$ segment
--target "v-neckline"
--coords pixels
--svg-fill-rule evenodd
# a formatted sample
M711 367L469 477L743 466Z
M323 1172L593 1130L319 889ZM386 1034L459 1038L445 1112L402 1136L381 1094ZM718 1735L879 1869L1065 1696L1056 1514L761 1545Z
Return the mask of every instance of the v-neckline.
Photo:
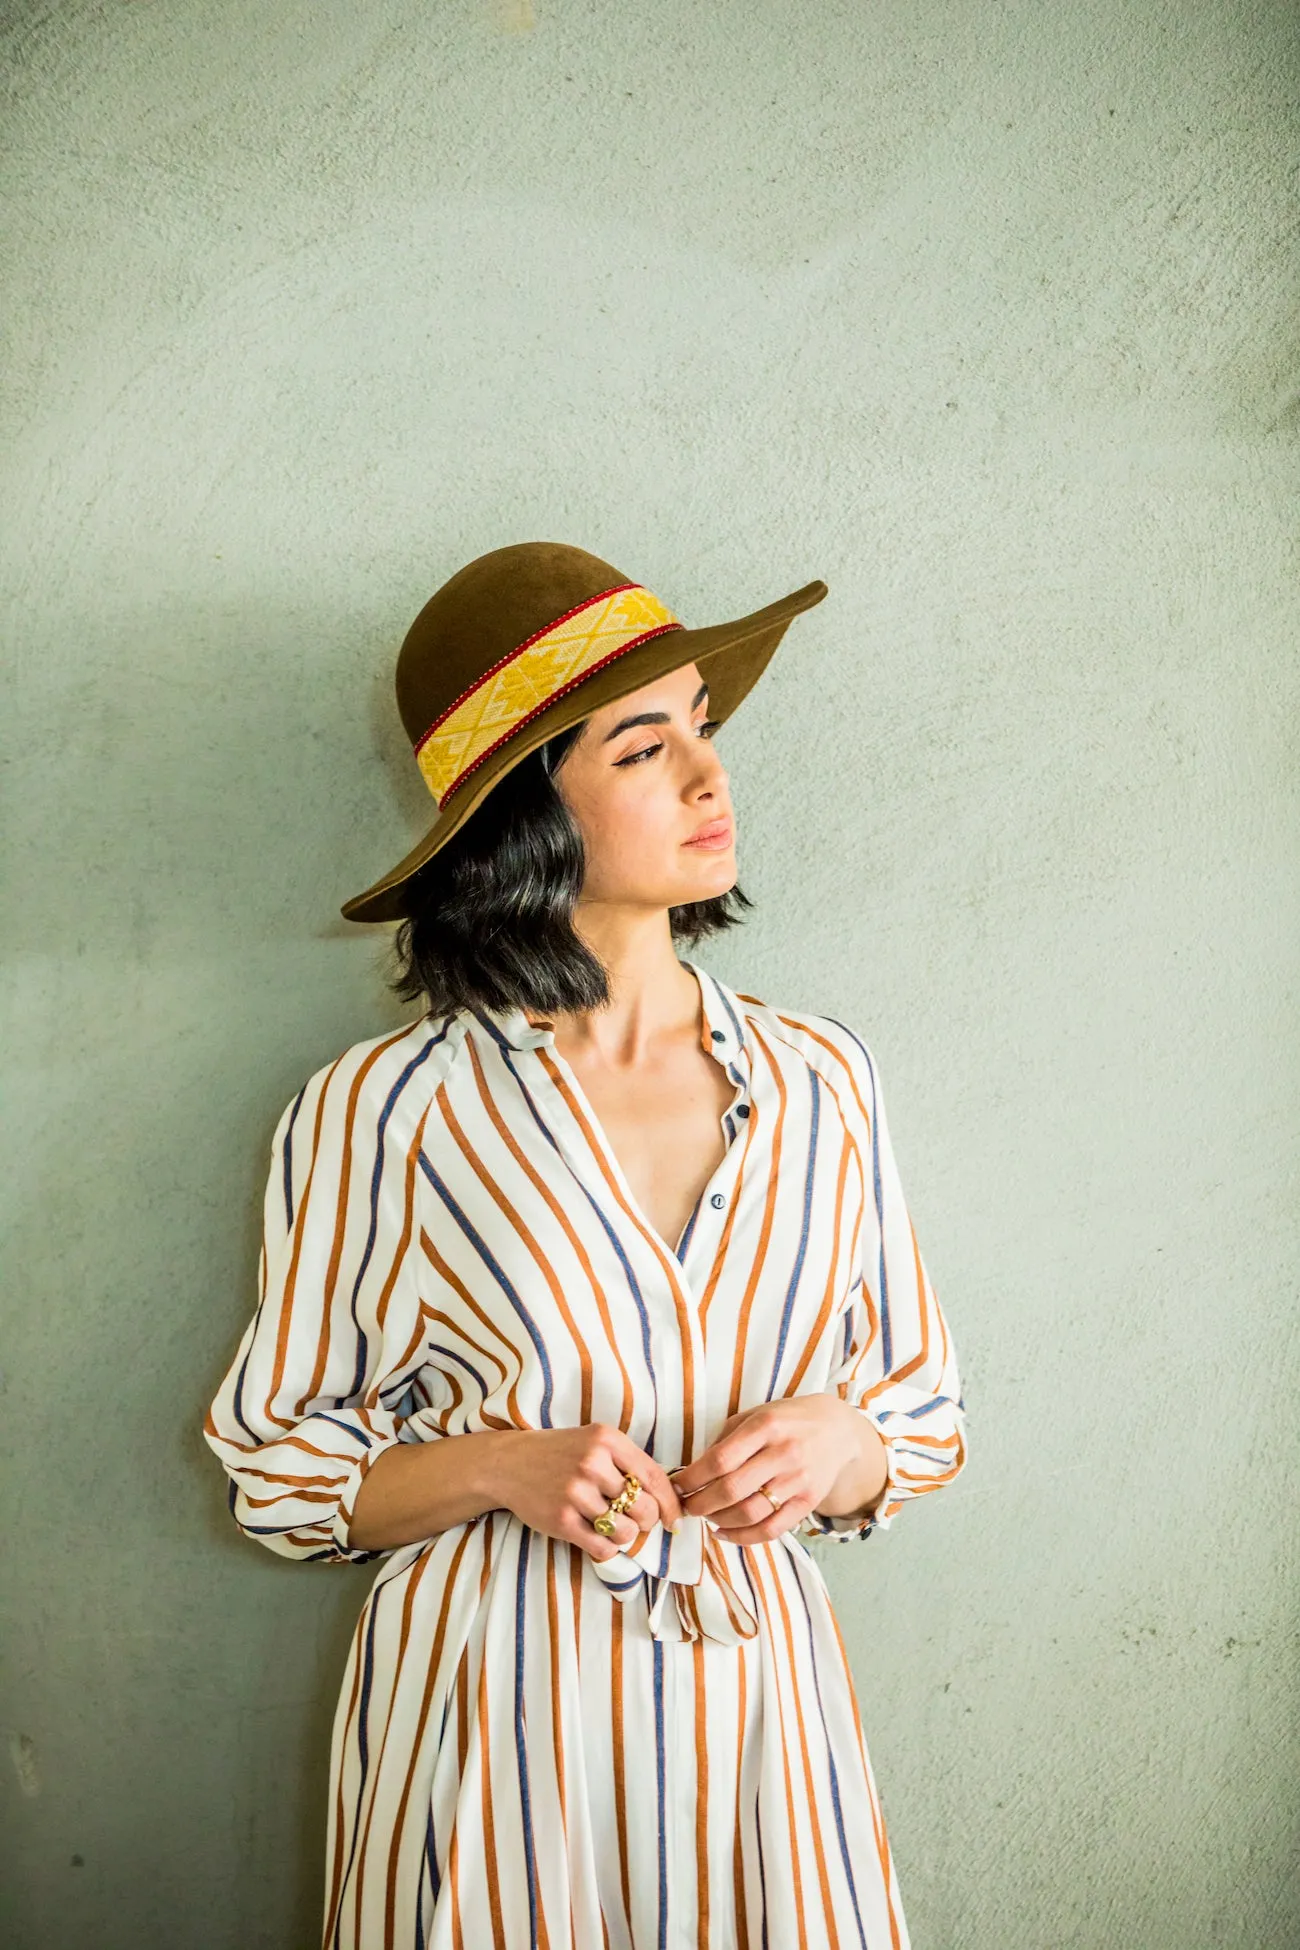
M707 1198L743 1136L741 1129L735 1132L693 1206L673 1246L668 1243L643 1210L602 1123L590 1101L576 1071L553 1040L546 1044L551 1060L559 1066L600 1151L612 1171L620 1191L641 1226L672 1261L685 1281L685 1265L678 1248L691 1232ZM682 963L694 974L700 994L700 1040L707 1053L730 1075L728 1059L704 1039L712 1034L713 1025L704 974L693 962L683 959ZM740 1082L731 1101L718 1116L722 1126L744 1094L744 1085Z

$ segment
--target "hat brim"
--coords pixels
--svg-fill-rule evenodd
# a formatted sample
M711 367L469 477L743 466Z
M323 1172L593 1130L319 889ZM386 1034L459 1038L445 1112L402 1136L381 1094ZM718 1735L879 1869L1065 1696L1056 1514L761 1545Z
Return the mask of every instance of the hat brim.
M761 676L794 616L820 602L829 591L825 581L816 580L741 619L697 629L675 630L647 642L607 663L530 721L520 731L489 755L453 795L427 833L387 874L341 907L343 917L359 923L398 921L408 914L409 881L468 820L502 777L532 751L603 706L692 661L708 672L710 717L722 723L730 715Z

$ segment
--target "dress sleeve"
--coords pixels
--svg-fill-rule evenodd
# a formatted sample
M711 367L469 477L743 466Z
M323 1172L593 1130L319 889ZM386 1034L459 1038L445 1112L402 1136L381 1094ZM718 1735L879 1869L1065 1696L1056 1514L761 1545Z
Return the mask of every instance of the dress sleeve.
M866 1415L886 1442L886 1485L872 1510L864 1518L810 1512L796 1528L809 1534L843 1540L865 1537L888 1526L906 1502L952 1481L966 1461L965 1408L952 1338L927 1273L910 1218L892 1148L878 1071L869 1050L854 1038L854 1073L868 1124L863 1160L866 1183L858 1278L844 1318L844 1351L827 1384Z
M228 1473L230 1509L242 1532L283 1556L330 1562L362 1562L389 1554L350 1546L349 1527L359 1487L379 1454L403 1438L406 1421L398 1406L424 1360L425 1333L419 1274L418 1161L426 1106L408 1110L402 1091L374 1061L349 1053L311 1078L280 1117L271 1146L258 1273L260 1301L204 1422L204 1437ZM419 1437L437 1432L421 1417Z

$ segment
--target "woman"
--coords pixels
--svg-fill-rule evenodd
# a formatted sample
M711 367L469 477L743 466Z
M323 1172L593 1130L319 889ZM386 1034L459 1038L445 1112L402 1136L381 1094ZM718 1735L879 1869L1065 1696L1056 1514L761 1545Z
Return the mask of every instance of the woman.
M562 1946L580 1950L732 1950L839 1944L898 1950L908 1939L844 1645L806 1536L868 1537L964 1464L963 1410L952 1344L909 1224L871 1053L844 1024L737 992L675 949L739 919L733 807L712 734L761 674L793 616L827 593L819 582L734 623L690 631L646 589L583 550L533 543L481 556L436 592L398 658L398 703L440 818L401 864L342 910L352 919L400 919L398 993L427 1006L406 1028L356 1044L309 1079L278 1120L266 1190L260 1300L205 1424L241 1528L278 1553L328 1563L383 1561L362 1610L337 1706L332 1747L323 1944L339 1950Z

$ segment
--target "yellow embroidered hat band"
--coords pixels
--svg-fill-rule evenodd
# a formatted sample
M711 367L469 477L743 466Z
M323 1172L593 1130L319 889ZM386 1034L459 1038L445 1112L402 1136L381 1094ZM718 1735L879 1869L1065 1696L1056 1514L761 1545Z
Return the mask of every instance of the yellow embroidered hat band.
M413 622L397 655L397 705L420 771L440 811L434 825L395 867L341 908L345 918L360 922L397 920L411 911L414 876L467 820L501 777L537 747L601 707L692 661L709 684L709 717L722 722L755 684L795 615L823 599L828 585L817 580L737 620L692 630L649 588L584 550L566 544L538 542L501 547L468 563L438 589Z
M650 591L637 584L627 584L588 599L503 657L460 695L416 744L418 766L441 808L466 777L506 739L582 679L637 644L685 626Z

